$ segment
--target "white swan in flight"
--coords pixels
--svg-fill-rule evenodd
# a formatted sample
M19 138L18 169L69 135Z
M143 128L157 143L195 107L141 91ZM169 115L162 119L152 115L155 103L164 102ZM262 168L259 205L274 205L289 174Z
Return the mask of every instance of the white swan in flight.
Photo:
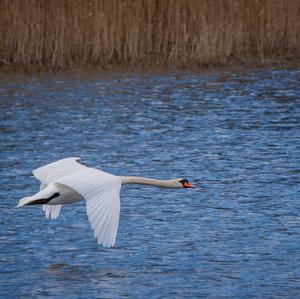
M98 243L105 247L111 247L115 245L120 211L120 197L119 197L121 185L128 184L140 184L171 188L196 188L185 179L159 180L139 177L125 176L117 176L92 168L80 164L80 158L72 157L54 162L34 170L33 171L34 176L41 182L40 191L31 197L25 197L20 200L17 207L32 205L41 204L47 217L58 218L62 205L74 203L85 199L87 214Z

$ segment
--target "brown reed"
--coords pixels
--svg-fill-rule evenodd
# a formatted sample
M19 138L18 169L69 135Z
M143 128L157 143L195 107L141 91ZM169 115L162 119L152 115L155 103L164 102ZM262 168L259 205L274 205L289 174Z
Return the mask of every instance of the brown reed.
M268 59L274 62L279 60L299 58L300 50L300 0L0 0L0 67L28 68L26 69L49 67L54 69L90 65L105 67L113 65L132 67L164 66L169 67L198 67L212 65L228 65L232 63L247 63L254 60L262 62Z

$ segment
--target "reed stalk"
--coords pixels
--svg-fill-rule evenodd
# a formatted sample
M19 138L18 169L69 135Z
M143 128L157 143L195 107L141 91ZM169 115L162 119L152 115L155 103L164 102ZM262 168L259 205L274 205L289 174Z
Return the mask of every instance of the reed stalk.
M161 66L178 68L227 65L234 63L247 63L253 61L263 62L267 59L273 61L299 58L300 38L300 0L108 0L0 0L0 68L10 67L27 69L48 67L56 69L90 65L104 67L115 65L126 67L137 67Z

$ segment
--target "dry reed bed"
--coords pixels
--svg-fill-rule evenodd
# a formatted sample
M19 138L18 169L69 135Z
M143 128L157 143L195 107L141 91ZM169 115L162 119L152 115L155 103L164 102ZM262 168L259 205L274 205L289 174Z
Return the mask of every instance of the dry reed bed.
M233 62L245 62L255 60L263 61L268 58L274 61L281 59L290 59L299 57L300 35L300 0L50 0L0 0L0 67L31 68L38 67L64 68L73 66L94 65L105 67L110 65L133 66L153 66L157 65L182 67L212 65L227 65Z

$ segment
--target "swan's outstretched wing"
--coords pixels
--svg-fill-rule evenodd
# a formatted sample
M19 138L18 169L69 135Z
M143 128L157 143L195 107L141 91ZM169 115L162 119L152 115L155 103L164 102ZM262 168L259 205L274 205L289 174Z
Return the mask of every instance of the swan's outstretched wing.
M59 216L62 205L44 205L42 206L44 213L45 211L45 214L47 218L51 217L51 219L55 219Z
M73 189L80 194L86 199L86 207L89 220L94 231L94 235L97 239L97 242L105 247L110 247L115 245L116 238L119 220L120 208L120 197L119 197L121 185L121 179L118 177L93 168L84 167L82 170L66 177L62 177L54 182L65 185Z
M80 158L75 157L71 157L69 158L63 159L46 165L41 167L34 170L33 171L34 176L39 180L40 180L41 184L40 189L43 189L48 185L63 177L73 174L80 171L85 168L87 168L79 163L80 159Z

